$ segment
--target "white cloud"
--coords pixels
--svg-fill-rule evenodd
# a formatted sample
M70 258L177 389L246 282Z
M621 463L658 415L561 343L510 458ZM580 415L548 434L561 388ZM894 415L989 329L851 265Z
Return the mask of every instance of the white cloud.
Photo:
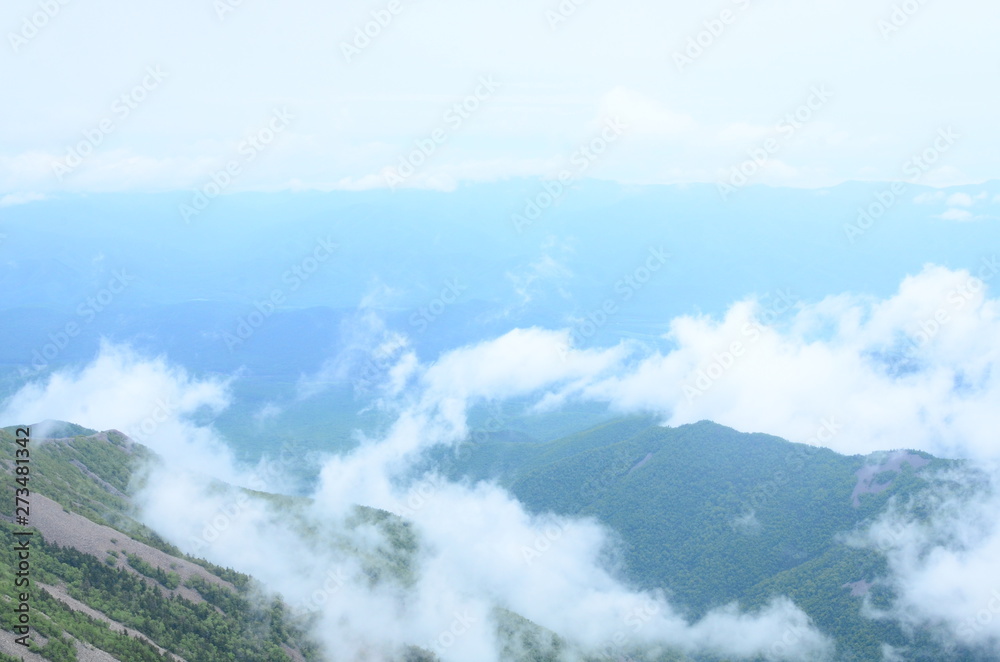
M1000 650L1000 571L996 563L1000 548L1000 528L996 516L1000 503L1000 474L994 468L986 471L960 470L939 477L931 489L904 503L898 503L862 534L852 537L853 544L880 550L887 555L889 573L883 580L895 592L896 598L889 609L868 608L873 617L897 620L909 626L927 628L947 643L956 643L994 653Z
M906 662L906 658L902 654L896 647L888 644L882 644L882 662Z
M580 385L577 396L606 401L624 411L646 410L661 413L668 424L675 425L709 419L746 431L764 431L796 441L813 440L825 420L835 420L840 433L823 444L844 453L862 453L908 446L948 456L997 457L1000 453L992 431L1000 427L1000 411L992 405L1000 395L1000 352L994 340L1000 336L1000 303L986 297L986 285L998 270L996 258L984 260L978 275L931 266L903 281L897 293L883 302L852 296L832 297L777 315L783 305L766 307L753 299L733 305L722 319L684 316L673 320L668 338L675 346L671 352L650 354L632 368ZM762 317L778 318L776 326L761 323Z
M274 419L283 413L284 409L280 406L274 403L267 403L259 408L253 415L254 420L258 423L263 423Z
M449 352L429 367L417 367L415 356L407 358L404 383L418 384L425 396L450 409L455 435L461 435L460 422L470 401L537 393L538 408L552 408L572 399L604 401L621 411L652 411L672 426L709 419L746 431L762 431L833 448L846 454L907 447L951 457L991 458L1000 455L990 431L1000 427L1000 414L992 404L1000 395L1000 352L994 340L1000 336L1000 301L987 295L1000 267L994 256L970 272L928 265L918 274L905 278L894 295L882 301L854 295L832 296L818 302L803 302L787 291L733 304L722 318L682 316L670 322L671 351L642 354L629 344L585 352L573 348L570 331L518 329L490 342ZM831 439L816 440L816 432L833 426L838 432ZM385 367L400 359L397 347ZM402 380L393 392L402 393Z
M564 298L570 297L563 284L574 276L573 272L549 253L545 253L536 260L520 270L511 270L505 273L505 277L511 284L521 306L530 303L535 297L547 292L555 292Z
M925 192L918 195L914 198L914 202L918 204L927 204L944 200L946 196L943 191L935 191L931 192Z
M760 125L752 125L745 122L736 122L723 127L718 133L716 137L720 142L729 143L734 143L739 146L758 143L772 136L775 132L774 128Z
M28 193L11 193L0 197L0 208L18 205L26 204L31 202L44 200L46 198L43 194L26 192Z
M242 4L222 20L198 0L177 0L170 9L140 4L125 12L108 0L95 0L93 14L63 12L17 52L20 66L5 79L11 104L1 140L0 185L4 190L63 191L50 166L106 115L121 121L67 186L83 190L158 189L190 185L192 166L225 164L229 145L253 129L275 105L287 103L299 117L283 149L257 160L238 186L249 188L332 186L366 188L378 185L378 173L438 123L447 108L470 93L480 75L495 75L504 85L434 156L443 166L418 185L444 187L468 179L463 165L485 164L475 176L515 177L526 162L545 161L588 135L603 107L632 114L643 144L628 152L632 161L608 164L602 174L628 182L678 175L685 181L728 165L733 152L706 148L705 132L692 129L692 120L736 141L776 122L799 105L820 72L838 96L822 114L832 129L806 149L782 156L805 185L840 183L867 166L876 178L900 178L899 164L921 147L912 138L932 131L945 116L965 135L978 137L947 157L954 176L970 182L997 177L991 146L998 130L991 114L992 89L981 85L998 46L989 39L997 8L964 4L947 10L927 6L887 42L875 26L889 17L885 8L858 0L823 5L810 17L796 13L790 1L733 8L738 17L687 70L677 72L672 56L705 29L706 15L697 5L628 0L612 5L587 4L553 30L545 16L550 7L526 0L472 5L453 0L403 10L349 63L341 50L371 18L369 9L303 0L294 12L278 6ZM168 79L127 118L116 117L109 109L147 64L162 64ZM936 67L954 74L939 81L931 104L911 80ZM57 65L71 58L94 76L83 78ZM953 44L946 52L922 47L932 37ZM192 37L182 45L165 37L180 30ZM8 24L18 27L24 17L11 8ZM109 45L105 52L86 48L94 39ZM115 27L101 18L117 10ZM134 53L126 62L109 54Z
M315 373L301 375L296 385L297 397L302 400L312 398L336 385L351 384L356 391L367 393L378 392L388 386L390 392L399 387L398 381L405 377L399 364L400 358L409 353L409 339L401 333L387 329L383 321L371 308L379 302L394 299L400 293L380 285L373 288L353 315L346 317L340 324L340 347L336 355L325 361Z
M617 87L603 96L597 116L604 118L620 118L626 123L628 133L667 138L677 138L701 128L691 116L670 110L662 104L636 91L622 87Z
M777 601L758 614L742 614L733 605L715 610L700 621L688 624L661 596L631 591L618 584L599 561L608 542L602 529L593 521L529 514L506 492L492 484L462 485L450 483L431 473L414 481L409 474L425 450L433 446L456 443L467 435L466 411L473 402L527 396L597 376L620 364L626 353L623 348L584 351L569 348L569 333L536 329L513 330L500 338L447 352L432 363L411 370L419 373L392 428L382 438L365 440L354 452L328 460L322 471L316 501L323 518L343 518L345 505L355 500L404 515L414 523L428 550L422 561L418 600L427 614L450 613L440 605L443 598L458 598L461 609L473 614L488 614L490 602L502 605L588 649L607 646L619 635L625 644L669 646L690 651L711 651L739 657L763 653L775 659L823 659L831 650L828 642L789 601ZM442 660L491 659L488 631L468 633L462 643L468 649L441 651ZM782 643L793 632L792 644Z
M211 428L194 425L191 420L195 414L218 412L227 407L230 401L227 382L213 379L201 380L193 378L182 369L171 365L163 358L149 360L126 347L102 343L98 356L85 368L61 370L44 379L29 383L0 405L0 424L30 424L49 419L68 421L98 430L117 429L148 446L173 465L197 471L210 466L222 480L239 481L231 454Z
M967 193L962 192L951 194L947 199L946 204L951 207L971 207L974 202L973 197Z
M942 219L954 221L969 221L976 217L968 210L952 208L947 210L938 217Z
M568 348L568 333L533 329L513 331L495 340L449 352L431 364L415 367L415 384L399 399L399 418L385 436L363 442L354 452L327 460L312 504L297 514L211 483L210 474L260 488L268 476L238 470L211 430L191 424L190 416L206 407L215 411L229 404L225 383L197 380L160 359L145 359L124 348L105 345L93 364L23 388L4 404L0 420L11 423L59 417L97 428L139 429L139 436L164 456L167 464L153 470L139 498L144 520L172 542L221 564L252 573L290 602L319 612L316 634L334 656L348 658L362 650L387 658L409 643L434 649L445 662L498 660L494 608L508 608L565 637L572 647L666 646L691 652L709 651L737 658L763 654L770 660L825 659L832 650L829 640L815 630L805 615L787 600L776 600L755 614L742 613L733 605L718 608L696 622L688 622L660 594L632 591L617 582L601 560L609 542L603 529L591 520L528 514L509 494L492 484L458 485L427 475L414 482L406 480L424 448L456 441L466 433L464 410L474 400L517 397L602 372L621 361L621 350L583 351ZM388 581L374 586L362 566L365 557L384 558L389 540L373 525L351 526L351 504L360 502L406 515L419 539L412 585Z

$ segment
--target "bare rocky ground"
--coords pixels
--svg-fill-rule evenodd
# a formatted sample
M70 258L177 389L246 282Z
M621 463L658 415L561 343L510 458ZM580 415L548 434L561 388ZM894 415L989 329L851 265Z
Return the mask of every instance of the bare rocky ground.
M852 494L852 503L855 508L860 507L860 497L864 494L877 494L891 487L891 480L886 483L876 483L875 480L879 473L887 472L900 473L904 464L909 464L915 471L930 463L930 461L914 453L906 451L895 451L886 454L875 463L866 464L856 472L857 483Z
M205 602L197 592L183 585L172 591L137 572L126 563L126 554L137 555L149 564L169 572L176 572L184 580L195 575L213 583L233 588L230 584L210 573L200 566L183 559L179 559L131 538L112 528L95 523L84 517L67 511L58 503L36 492L32 496L32 526L37 528L47 542L73 548L102 560L110 549L118 552L117 566L135 574L148 583L154 583L167 595L181 595L194 602ZM118 622L68 595L63 587L35 582L36 590L44 589L69 608L104 622L115 632L127 631L131 635L146 641L162 653L167 652L145 635ZM0 652L22 658L26 662L49 662L42 657L17 644L13 633L4 631L0 633ZM89 644L73 639L80 662L127 662ZM33 632L32 639L41 645L45 641ZM171 654L175 662L187 662L179 656Z
M125 554L135 554L151 565L168 572L177 572L184 581L194 575L216 584L233 588L231 584L217 577L198 565L186 560L177 558L143 543L134 540L114 529L94 522L76 513L68 512L58 503L40 494L32 494L32 525L38 529L46 541L73 548L102 560L106 558L108 551L116 551L119 555L116 567L127 569L151 583L156 583L140 574L128 565ZM203 602L201 596L194 590L183 585L172 591L160 587L168 595L178 594L194 602Z
M39 655L26 650L25 647L15 643L16 636L13 632L5 630L0 630L0 651L9 655L22 658L26 662L50 662Z
M44 584L36 581L36 587L45 589L55 598L71 609L86 614L91 617L104 622L108 624L112 631L119 632L126 632L131 636L139 638L154 646L161 654L169 652L157 645L149 637L133 628L131 629L68 595L63 587ZM85 644L90 650L105 656L105 658L93 658L97 660L116 660L111 655ZM187 662L182 657L171 654L173 659L178 662ZM77 645L78 650L82 647L79 641Z
M15 636L12 632L0 631L0 652L20 658L24 662L50 662L38 654L29 651L14 641ZM108 653L83 642L74 639L73 642L76 649L79 662L129 662L114 657ZM38 643L42 642L33 635L33 639Z
M76 641L75 645L79 662L126 662L121 661L102 650L96 648L84 642Z
M205 601L195 590L182 585L172 591L128 566L126 555L131 554L138 556L147 563L168 572L176 572L184 581L193 576L236 590L233 586L194 563L173 556L132 538L110 527L95 523L83 516L68 511L56 502L36 492L32 494L31 523L41 534L47 542L73 548L103 561L111 550L117 553L116 567L129 571L148 583L157 585L166 596L179 595L198 604ZM45 589L56 599L69 608L106 623L115 632L127 631L129 635L146 641L162 653L168 653L144 634L115 620L71 597L63 587L35 582L36 589ZM49 662L42 657L15 643L15 636L12 632L0 631L0 652L20 658L25 662ZM127 662L89 644L73 639L80 662ZM102 480L81 463L74 461L74 465L111 493L121 495L116 489ZM304 657L298 652L285 647L286 653L297 662L304 662ZM67 443L67 439L42 439L47 443ZM43 644L46 640L33 632L32 637L36 643ZM170 654L174 662L187 662L181 656ZM96 437L104 441L108 441L105 433L99 433Z

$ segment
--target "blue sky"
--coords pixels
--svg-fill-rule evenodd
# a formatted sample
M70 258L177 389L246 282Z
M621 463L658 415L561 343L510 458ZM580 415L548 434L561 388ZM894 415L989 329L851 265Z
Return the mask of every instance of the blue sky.
M814 2L723 0L707 3L554 0L465 3L452 0L401 0L334 4L304 0L275 4L249 0L180 0L168 4L15 0L0 9L4 38L0 61L6 99L0 124L0 191L10 203L61 191L174 190L199 188L234 161L238 171L226 191L385 188L401 159L422 162L402 185L448 189L463 181L489 181L515 176L555 176L599 136L609 118L627 123L626 132L591 163L586 175L629 183L719 182L755 154L762 162L751 183L814 187L852 180L908 180L905 163L933 145L939 130L950 128L959 139L920 175L918 183L935 186L976 183L997 177L994 75L1000 52L994 33L1000 6L982 1L855 0ZM56 164L83 152L81 164L59 174ZM435 147L423 158L409 156L430 139ZM274 132L275 113L288 119Z

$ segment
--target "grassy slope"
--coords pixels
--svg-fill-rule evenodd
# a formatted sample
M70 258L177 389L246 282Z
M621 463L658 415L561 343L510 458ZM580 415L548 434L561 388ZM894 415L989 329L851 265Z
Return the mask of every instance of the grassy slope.
M65 587L69 594L122 624L149 635L158 645L184 656L190 662L198 660L293 660L281 650L286 645L315 657L313 646L281 617L279 605L263 616L242 594L250 585L250 577L198 560L199 565L240 588L236 591L215 585L195 587L208 602L218 601L222 590L230 610L224 611L167 595L177 578L168 572L160 573L134 562L143 572L109 566L109 560L46 544L37 537L31 556L33 580ZM132 504L127 496L134 487L135 471L154 456L146 449L113 432L29 444L31 473L28 484L32 494L44 494L67 509L180 558L182 554L132 518ZM153 646L112 632L107 625L69 609L38 588L32 592L35 615L32 623L45 645L35 650L55 661L76 659L73 646L65 643L74 640L85 641L124 660L162 659ZM0 483L8 497L0 504L1 526L5 539L11 540L14 482L11 460L17 448L12 428L0 429ZM0 550L0 595L14 598L13 551L9 544ZM6 608L2 615L6 627L11 614Z

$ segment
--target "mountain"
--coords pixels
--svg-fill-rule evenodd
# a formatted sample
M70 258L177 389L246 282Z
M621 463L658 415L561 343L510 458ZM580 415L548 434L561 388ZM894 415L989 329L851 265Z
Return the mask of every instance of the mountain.
M135 520L129 493L136 485L137 469L155 459L149 450L114 431L98 433L68 424L36 426L54 436L31 439L28 481L31 530L35 532L30 548L32 646L29 650L15 643L13 608L5 608L0 636L0 659L62 662L72 660L218 660L274 662L318 660L316 646L289 620L280 601L272 600L268 606L250 597L254 581L246 575L187 556ZM11 499L4 499L0 524L5 540L14 540L13 531L25 529L13 524L15 477L13 459L18 448L14 428L0 429L0 454L3 470L0 482ZM19 563L13 545L5 545L0 553L0 585L7 604L18 604L14 571Z
M733 601L750 612L781 595L792 597L821 630L837 639L837 660L880 660L883 643L907 650L910 660L982 661L970 651L943 650L927 632L907 632L891 622L869 619L860 611L865 601L883 605L893 596L879 580L886 572L885 559L876 551L849 546L843 536L870 523L891 502L918 494L935 473L961 464L906 449L853 457L763 434L745 434L707 421L669 429L644 416L618 419L560 439L542 442L508 430L477 434L457 449L437 450L428 460L453 479L498 481L533 511L597 518L614 533L617 544L607 559L635 589L665 589L672 603L693 619ZM31 526L38 535L31 547L33 647L29 653L15 643L13 609L4 610L0 660L54 660L317 661L327 659L310 633L314 622L265 593L252 577L185 554L138 521L131 496L143 483L143 467L160 460L148 449L116 431L98 432L67 423L47 422L34 428L47 434L31 441ZM370 582L411 583L420 539L405 520L387 512L357 506L351 527L323 535L321 543L359 551L352 541L369 527L379 527L393 543L376 554L357 552ZM494 615L506 661L563 660L573 645L514 613L498 608ZM17 445L14 427L0 430L0 484L13 495ZM18 561L12 544L0 551L0 584L5 601L16 606L15 571ZM296 521L306 501L302 498L246 492L279 507L284 518ZM634 651L632 659L658 662L711 659L667 651ZM0 528L13 541L13 499L3 504ZM414 645L402 657L403 662L431 662L435 655ZM608 655L579 652L579 660L597 662ZM524 547L525 558L540 550Z
M481 433L456 451L437 452L433 460L452 480L496 480L533 511L595 517L616 533L620 542L617 552L625 579L641 589L666 589L674 603L685 606L694 618L712 608L735 601L747 609L758 607L774 596L788 595L811 617L819 628L838 639L838 660L882 660L882 643L909 649L912 660L974 660L972 651L943 651L924 633L908 634L891 622L871 620L860 612L865 599L884 604L892 597L878 580L887 572L882 554L848 545L843 536L869 524L893 500L905 500L922 490L933 473L962 465L917 451L901 450L848 457L820 447L792 443L771 435L742 433L708 421L673 428L658 426L653 418L635 417L616 420L559 440L541 443L500 433Z

